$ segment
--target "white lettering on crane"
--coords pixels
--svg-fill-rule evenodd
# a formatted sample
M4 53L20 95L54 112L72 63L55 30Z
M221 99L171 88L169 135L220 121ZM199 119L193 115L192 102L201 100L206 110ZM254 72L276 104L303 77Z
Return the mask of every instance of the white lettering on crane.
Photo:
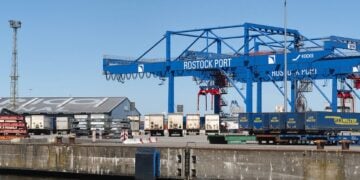
M294 76L315 75L317 74L317 69L315 68L312 68L308 69L302 69L296 70L292 72L293 71L287 71L288 76ZM284 76L284 71L272 71L271 74L272 77L280 77Z
M222 59L204 60L186 61L183 62L183 66L184 70L204 69L222 68L227 67L231 67L231 58L225 58L227 59Z

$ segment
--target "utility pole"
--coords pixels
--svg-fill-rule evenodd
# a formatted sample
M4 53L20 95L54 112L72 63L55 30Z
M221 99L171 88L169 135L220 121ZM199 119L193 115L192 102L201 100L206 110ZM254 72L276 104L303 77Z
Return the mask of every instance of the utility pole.
M11 20L8 22L10 23L10 27L12 28L14 33L13 36L13 44L12 63L12 68L10 78L11 78L10 91L10 101L12 110L16 110L17 106L16 101L18 94L17 84L18 78L18 73L17 54L17 31L21 26L21 21Z
M287 47L287 0L284 0L284 112L288 112L287 109L287 99L288 95L287 80Z

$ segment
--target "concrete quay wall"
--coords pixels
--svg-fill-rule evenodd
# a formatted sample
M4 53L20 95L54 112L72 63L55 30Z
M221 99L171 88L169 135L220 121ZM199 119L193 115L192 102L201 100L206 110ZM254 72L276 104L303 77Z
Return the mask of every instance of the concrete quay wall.
M160 152L161 178L177 178L182 179L187 177L195 179L328 179L360 179L360 151L355 151L327 150L323 151L309 150L263 149L229 148L192 147L156 147ZM36 170L41 171L108 175L131 176L135 176L135 154L138 147L134 146L104 145L99 144L93 145L81 145L83 144L69 145L39 144L0 144L0 168L5 169Z

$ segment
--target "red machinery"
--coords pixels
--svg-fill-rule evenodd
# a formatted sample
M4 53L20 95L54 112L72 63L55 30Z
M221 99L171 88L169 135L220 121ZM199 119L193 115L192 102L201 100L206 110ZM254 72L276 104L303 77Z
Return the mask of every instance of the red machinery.
M197 108L199 111L199 96L203 95L204 97L205 95L205 107L207 111L207 94L210 94L211 96L211 110L213 110L214 106L214 96L218 95L219 97L221 93L220 94L220 90L219 88L211 87L200 87L200 89L198 93ZM219 105L220 107L220 104Z
M337 95L338 99L341 101L338 101L342 104L340 105L341 109L341 112L346 112L346 109L349 109L349 112L354 112L354 99L351 93L351 91L347 90L338 90ZM348 107L346 101L348 101L351 105L351 107Z

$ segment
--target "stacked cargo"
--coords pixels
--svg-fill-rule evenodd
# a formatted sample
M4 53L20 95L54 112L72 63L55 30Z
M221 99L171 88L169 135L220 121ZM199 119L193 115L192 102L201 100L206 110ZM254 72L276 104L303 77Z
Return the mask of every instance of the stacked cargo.
M0 114L0 139L3 140L8 140L21 137L28 137L28 132L25 120L24 121L24 116L18 115L17 114L7 110L3 109Z
M100 134L100 133L105 135L109 134L110 128L110 120L108 116L109 115L103 114L91 114L90 119L90 131L96 131L96 134Z
M89 135L89 124L88 115L84 114L80 114L82 115L74 115L74 119L72 123L72 130L71 128L72 133L74 133L78 136L80 136L85 135L85 136Z
M133 135L139 135L140 125L140 116L136 115L130 115L126 117L130 120L130 122L131 130Z
M132 133L131 129L130 120L128 119L112 119L110 123L110 129L108 137L111 138L120 138L122 132L125 131L126 131L127 135L131 138L132 137Z

